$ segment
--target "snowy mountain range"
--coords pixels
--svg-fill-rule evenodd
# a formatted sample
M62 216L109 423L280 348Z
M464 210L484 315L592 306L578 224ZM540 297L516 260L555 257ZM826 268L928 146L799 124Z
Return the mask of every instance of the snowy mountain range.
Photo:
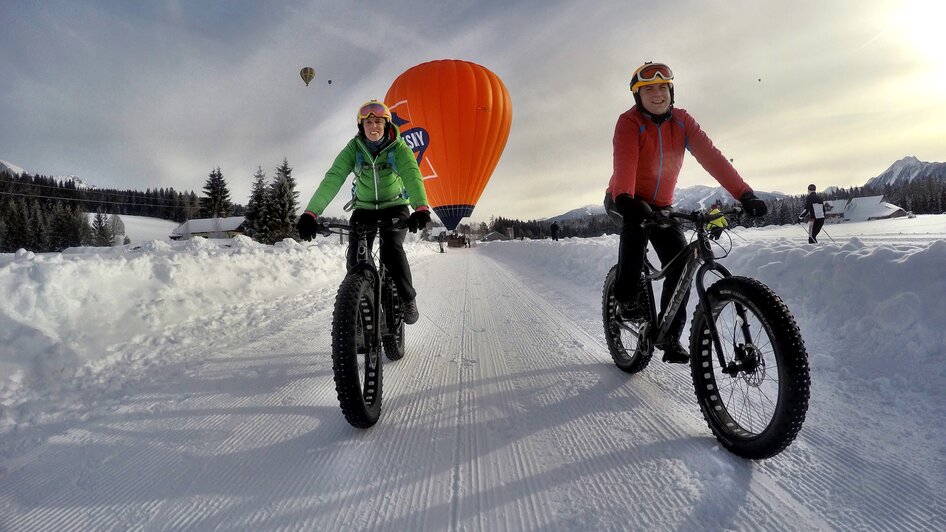
M946 180L946 163L942 162L926 162L918 160L915 156L909 156L895 162L891 167L881 174L867 181L866 186L881 188L886 185L903 184L919 178L931 177Z
M0 173L9 173L17 176L24 173L32 175L33 173L11 163L0 159ZM71 181L75 183L76 188L81 189L95 189L94 185L87 184L76 175L69 175L67 176L49 176L58 181Z
M25 170L4 160L0 160L0 173L9 173L15 175L19 175L25 172Z
M946 162L922 162L914 156L908 156L897 161L881 174L868 180L864 186L881 188L886 185L901 185L920 178L933 177L946 180ZM725 206L734 202L725 188L696 185L689 187L676 189L674 207L679 210L695 210L709 207L713 202L718 201ZM604 214L604 206L592 204L581 207L547 219L547 221L560 221L579 218L595 214ZM789 197L789 195L779 192L771 192L755 191L760 198L767 201ZM822 193L829 194L837 190L836 186L821 188Z
M689 187L676 189L674 196L674 208L678 210L690 211L708 208L716 201L725 206L734 203L731 195L722 187L713 187L698 185ZM565 213L545 219L547 221L562 221L583 218L587 216L604 214L604 208L602 204L591 204L571 210ZM789 197L781 192L765 192L757 191L756 194L762 199L768 201Z

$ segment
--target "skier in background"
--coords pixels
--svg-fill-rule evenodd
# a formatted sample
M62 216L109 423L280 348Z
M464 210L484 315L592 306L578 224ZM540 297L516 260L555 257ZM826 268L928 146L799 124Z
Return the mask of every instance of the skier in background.
M809 243L817 243L817 237L823 227L825 220L825 207L822 198L817 194L815 185L811 183L808 187L808 194L805 205L805 209L799 216L799 221L803 221L807 215L808 221L808 225Z

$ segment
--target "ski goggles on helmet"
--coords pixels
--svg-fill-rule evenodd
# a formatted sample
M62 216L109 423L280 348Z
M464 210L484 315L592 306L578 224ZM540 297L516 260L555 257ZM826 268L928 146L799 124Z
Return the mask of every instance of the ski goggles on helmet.
M648 85L667 83L671 83L673 79L673 74L671 69L666 65L662 63L657 63L647 62L636 70L630 83L630 87L631 91L636 93L640 87Z
M371 116L373 116L386 119L387 121L391 121L391 114L388 108L382 103L372 99L371 101L362 105L357 114L357 121L359 124L365 119Z

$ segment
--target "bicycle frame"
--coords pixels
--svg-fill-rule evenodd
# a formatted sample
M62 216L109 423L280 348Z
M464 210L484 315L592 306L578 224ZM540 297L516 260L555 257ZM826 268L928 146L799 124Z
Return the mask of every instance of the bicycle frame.
M374 337L375 345L381 345L382 335L386 332L389 325L382 302L383 281L386 276L386 271L383 263L379 260L376 267L373 255L368 245L368 236L376 233L378 240L378 249L380 249L381 241L381 229L391 227L396 228L402 225L403 221L395 218L390 221L382 221L373 223L349 225L345 224L331 224L327 226L332 232L357 237L356 262L345 275L362 274L372 278L376 314L379 325L374 328Z
M679 312L683 311L683 300L688 288L695 283L699 302L705 315L712 316L711 309L705 286L704 279L708 271L717 271L723 278L733 276L725 266L717 262L705 227L707 223L727 214L739 214L742 210L733 210L716 214L707 214L696 212L690 214L670 212L666 214L664 220L644 222L645 228L668 223L679 224L679 220L687 220L695 223L695 231L696 239L692 241L662 269L658 269L650 261L645 252L644 265L644 278L651 284L666 277L670 269L679 260L684 260L683 269L678 282L674 288L670 302L661 321L656 325L657 331L653 343L658 345L665 341L670 325ZM716 355L721 367L726 367L721 341L713 320L708 320L707 325L710 329ZM744 307L737 305L737 312L741 320L745 338L751 339Z

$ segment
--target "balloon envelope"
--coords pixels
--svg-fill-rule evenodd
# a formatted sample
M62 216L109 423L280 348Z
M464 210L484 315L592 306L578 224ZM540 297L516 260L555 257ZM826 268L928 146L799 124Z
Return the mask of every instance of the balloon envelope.
M399 126L403 137L413 151L420 167L430 205L447 228L454 231L461 218L470 216L501 156L511 128L512 108L509 93L499 77L481 65L461 60L437 60L417 65L402 73L391 85L384 100L391 110L394 123Z
M309 83L314 77L316 71L311 67L305 67L300 70L300 75L304 81L307 87Z

